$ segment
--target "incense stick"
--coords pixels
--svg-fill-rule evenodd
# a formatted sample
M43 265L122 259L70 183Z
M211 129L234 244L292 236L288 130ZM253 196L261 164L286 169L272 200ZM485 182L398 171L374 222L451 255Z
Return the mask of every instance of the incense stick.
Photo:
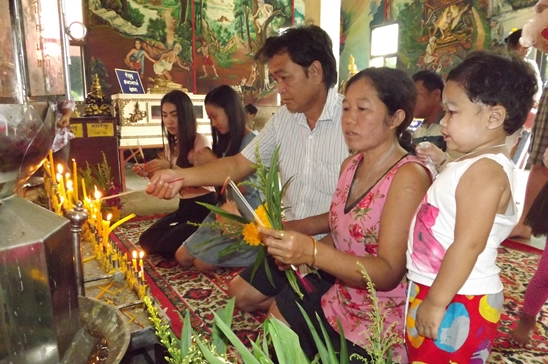
M141 192L146 190L143 188L144 189L133 190L120 193L114 195L104 196L99 199L101 200L105 200L114 198L130 194L137 192Z
M120 193L114 195L104 196L99 199L101 200L105 200L114 198L130 194L137 192L141 192L146 190L146 188L142 188L144 189L140 189L128 191ZM168 184L183 180L184 180L184 177L182 177L167 182Z
M186 179L183 177L179 178L166 182L169 184L179 181Z
M146 161L144 155L143 150L140 144L139 139L135 140L137 141L138 148L144 163L146 164Z
M132 156L135 161L136 164L140 164L136 157L137 152L134 152L130 147L129 150L131 152Z

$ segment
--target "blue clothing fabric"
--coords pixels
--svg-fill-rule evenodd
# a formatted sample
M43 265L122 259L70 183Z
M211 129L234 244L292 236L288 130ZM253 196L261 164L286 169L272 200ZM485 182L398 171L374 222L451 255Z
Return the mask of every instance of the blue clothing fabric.
M144 73L144 58L145 58L143 49L139 49L137 52L132 54L129 58L131 62L136 62L140 65L138 67L134 67L142 76Z
M219 257L219 252L233 244L234 240L230 238L223 238L221 229L212 229L206 226L200 226L197 231L186 240L183 244L189 254L202 261L216 266L227 267L243 267L254 263L258 251L258 247L248 246L243 250ZM262 197L261 192L248 186L245 186L246 190L244 196L249 204L255 209L261 204ZM254 139L256 135L250 132L244 137L240 146L240 151ZM207 223L215 221L215 214L211 212L202 223ZM255 181L257 178L254 173L245 178L243 181ZM206 244L203 244L211 239L216 239Z

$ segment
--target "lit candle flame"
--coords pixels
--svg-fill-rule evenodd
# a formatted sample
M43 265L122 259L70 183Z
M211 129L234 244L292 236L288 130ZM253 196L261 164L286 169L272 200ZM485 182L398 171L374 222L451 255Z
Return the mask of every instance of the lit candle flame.
M110 212L107 216L107 221L110 221L112 217L112 215Z
M62 175L63 173L63 166L60 164L58 164L57 167L58 173Z
M98 191L97 186L94 186L95 188L94 196L96 200L100 199L101 195L102 194Z
M136 259L137 257L137 251L133 251L132 253L133 259Z
M144 251L140 251L139 254L139 258L142 259L143 259L144 255Z
M72 190L73 188L73 184L72 180L68 180L67 183L67 190Z

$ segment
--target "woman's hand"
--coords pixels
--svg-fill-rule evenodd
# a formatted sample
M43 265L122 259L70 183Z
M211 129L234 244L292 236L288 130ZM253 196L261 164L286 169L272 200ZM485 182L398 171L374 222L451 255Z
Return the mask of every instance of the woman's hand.
M144 167L144 164L135 163L132 167L132 171L138 175L145 178L149 177L149 175L146 171Z
M313 264L314 246L313 239L309 236L293 231L284 231L260 227L259 230L262 235L262 240L265 246L267 246L267 252L272 255L277 262L288 265Z
M548 169L548 146L543 155L543 162L546 168L547 167Z
M135 163L132 168L133 172L142 177L150 178L157 171L170 168L170 162L165 160L157 159L148 162L144 164Z
M147 175L152 176L155 172L166 169L170 169L171 165L169 161L161 159L155 159L148 162L144 165L144 170L149 174Z
M69 127L70 125L70 121L71 111L69 108L68 112L63 112L63 113L61 117L57 123L57 127L62 128Z
M192 160L194 166L199 166L208 163L217 159L219 158L214 154L210 148L206 147L205 147L193 153L192 157L193 161Z

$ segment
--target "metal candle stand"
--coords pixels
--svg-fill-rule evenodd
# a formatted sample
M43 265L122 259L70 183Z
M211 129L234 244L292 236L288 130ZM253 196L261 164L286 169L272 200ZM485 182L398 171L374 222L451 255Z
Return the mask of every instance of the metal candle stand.
M70 220L71 226L73 249L74 256L75 274L77 285L77 291L79 296L85 296L84 279L80 233L82 232L82 227L88 218L88 213L83 207L83 203L79 200L74 208L66 213L66 217Z

